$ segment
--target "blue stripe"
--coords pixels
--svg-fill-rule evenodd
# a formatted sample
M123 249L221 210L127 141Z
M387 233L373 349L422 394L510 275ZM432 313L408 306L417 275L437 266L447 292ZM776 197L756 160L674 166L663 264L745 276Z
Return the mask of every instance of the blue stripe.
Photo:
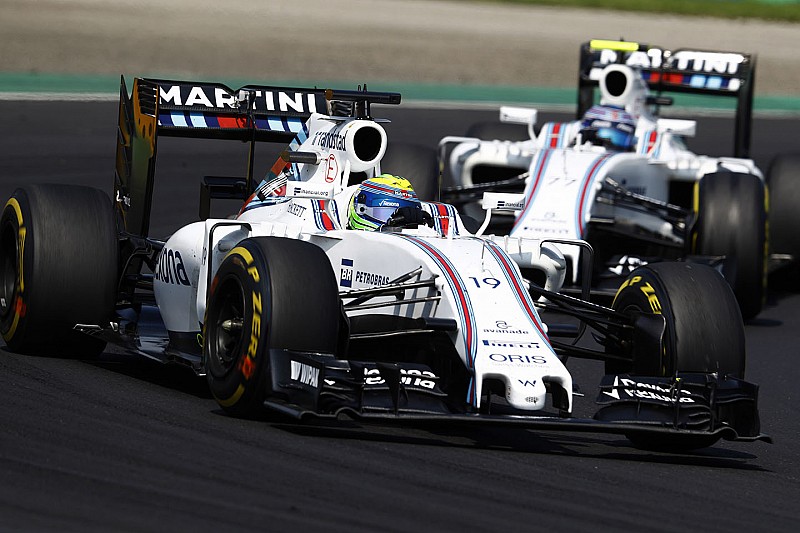
M193 127L202 128L208 127L207 126L204 115L201 113L197 113L191 112L189 116Z
M183 113L177 112L173 112L171 115L172 122L174 126L179 127L187 127L186 117Z
M172 126L174 125L170 114L166 113L167 114L159 114L159 124L163 126Z
M531 325L541 333L547 339L544 326L535 310L534 302L529 293L523 289L524 283L520 275L514 270L509 269L508 265L512 265L513 261L500 246L491 241L484 241L492 254L500 266L520 306L525 310ZM552 349L548 342L548 348L555 354Z

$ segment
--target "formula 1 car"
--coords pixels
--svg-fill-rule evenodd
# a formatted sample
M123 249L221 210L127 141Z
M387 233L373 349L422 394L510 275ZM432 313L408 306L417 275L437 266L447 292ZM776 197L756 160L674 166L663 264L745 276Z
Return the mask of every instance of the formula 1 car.
M611 297L623 279L638 265L665 259L683 259L715 265L731 283L745 319L758 315L765 300L768 265L767 196L763 174L747 156L749 150L755 58L747 54L666 49L629 42L593 40L581 46L577 121L545 124L535 133L536 110L521 108L501 108L501 123L477 125L471 137L446 137L439 143L446 175L453 180L442 191L442 199L474 214L484 191L515 193L502 199L506 225L492 229L517 237L587 239L599 253L592 278L595 295ZM692 153L684 140L695 135L696 121L657 117L659 107L673 103L663 92L677 92L736 97L737 106L734 136L734 157L711 157ZM511 122L529 125L527 139L503 138ZM578 260L579 248L563 247L569 266ZM579 269L571 269L570 282L579 282ZM597 86L600 94L600 106L593 106Z
M130 96L122 79L113 203L99 190L67 185L38 185L19 188L5 206L0 223L3 274L0 327L8 347L13 351L86 354L103 351L106 342L158 361L184 364L205 375L212 394L226 413L249 417L267 410L303 420L346 417L424 423L481 424L624 434L641 446L680 449L708 446L720 439L770 441L759 428L756 386L744 380L745 350L742 320L728 284L711 267L686 263L663 263L636 269L620 289L611 309L559 293L566 267L560 240L476 236L465 230L459 214L448 204L416 201L418 219L391 216L376 232L348 229L347 209L367 180L379 177L388 139L379 119L370 118L372 104L399 104L398 93L247 86L235 91L223 85L136 78ZM244 140L250 144L250 163L259 141L287 143L262 183L254 185L252 163L245 176L203 178L199 217L163 241L148 236L158 138L170 136ZM608 372L601 383L596 414L591 418L573 417L573 379L565 364L569 356L605 360ZM208 218L212 199L240 198L244 207L232 218ZM529 285L520 276L520 267L541 272L542 286ZM576 343L588 327L594 331L595 344ZM553 310L558 319L544 323L536 308ZM570 245L592 250L584 241L569 240ZM403 195L412 204L413 190Z

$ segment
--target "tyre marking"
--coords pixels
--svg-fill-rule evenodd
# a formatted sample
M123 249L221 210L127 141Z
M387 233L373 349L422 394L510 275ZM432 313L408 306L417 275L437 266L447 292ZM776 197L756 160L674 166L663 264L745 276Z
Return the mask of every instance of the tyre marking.
M222 399L215 396L215 398L219 404L223 407L230 407L234 405L238 402L245 390L244 385L240 384L237 389L232 396L226 399Z
M250 341L237 366L245 381L249 381L252 377L256 368L261 328L262 304L262 295L253 289L252 296L253 314L251 324L251 330ZM244 259L247 272L257 284L260 280L260 275L251 253L247 248L238 245L225 256L238 255ZM222 407L231 407L237 403L245 391L244 383L240 383L235 392L227 400L214 396Z
M640 289L644 295L645 295L654 314L661 314L662 307L653 287L650 283L645 283Z
M7 201L6 207L11 206L17 216L18 226L19 250L18 255L19 263L17 279L19 286L15 301L13 302L14 314L13 320L8 330L3 336L6 341L12 339L19 324L20 317L24 316L26 307L23 300L22 295L24 292L24 247L26 235L26 228L24 224L20 206L18 202L14 197Z
M642 285L638 287L647 299L651 309L654 314L662 314L662 306L654 288L649 282L646 282ZM612 303L612 308L616 304L617 298L626 287L632 287L642 281L642 276L635 276L624 281L617 291Z

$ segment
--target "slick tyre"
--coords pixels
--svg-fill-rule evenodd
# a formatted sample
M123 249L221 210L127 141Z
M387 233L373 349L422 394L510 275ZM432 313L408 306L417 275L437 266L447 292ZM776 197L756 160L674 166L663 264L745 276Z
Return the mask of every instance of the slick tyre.
M662 353L654 359L650 353L643 357L633 346L633 365L622 369L619 364L607 366L607 373L626 373L651 376L670 376L677 372L718 373L744 378L745 368L745 340L742 319L732 290L719 273L710 267L698 264L663 262L635 269L618 291L611 307L625 313L659 313L666 319ZM625 436L636 446L642 449L681 452L712 446L720 437L711 435L654 435L630 433Z
M704 176L698 183L695 192L695 205L697 220L691 235L691 253L709 256L725 256L722 273L734 290L744 320L755 317L763 308L766 298L768 247L766 199L766 189L761 179L753 175L729 172L719 172Z
M12 351L31 354L94 357L103 351L106 342L74 330L75 324L107 325L113 313L116 296L118 247L112 205L106 193L93 188L59 184L47 185L33 185L16 190L5 206L0 219L0 263L2 267L2 283L0 287L0 330L7 345Z
M420 145L401 143L390 143L381 162L381 172L403 177L410 181L419 199L423 201L436 201L439 196L439 170L436 149Z
M650 353L643 357L634 346L632 352L633 365L607 364L606 373L628 373L647 376L670 376L678 372L719 373L744 378L745 368L745 347L744 330L741 315L730 287L716 270L705 265L680 262L662 262L640 267L633 271L617 292L612 305L613 309L629 314L638 313L653 313L662 315L666 319L662 352L654 359Z
M340 320L340 305L336 281L327 256L319 247L303 241L274 237L258 237L244 240L231 250L223 261L212 282L205 316L203 349L207 379L211 392L221 407L230 414L241 417L256 417L264 412L263 403L271 392L270 349L281 349L336 354Z
M800 234L797 230L800 222L800 213L797 208L800 203L800 154L781 154L774 158L769 168L767 180L769 193L769 227L771 251L778 254L788 254L792 256L793 264L789 270L791 277L796 277L800 270ZM795 278L793 286L799 285Z

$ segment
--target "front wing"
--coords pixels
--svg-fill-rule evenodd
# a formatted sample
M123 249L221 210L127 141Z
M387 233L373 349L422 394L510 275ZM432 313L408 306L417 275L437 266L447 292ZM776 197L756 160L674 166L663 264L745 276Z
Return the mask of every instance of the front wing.
M671 439L702 440L707 446L719 439L738 441L773 441L768 435L761 433L757 407L758 386L742 380L710 374L682 374L668 378L610 375L603 378L597 400L600 407L593 418L575 418L537 412L533 415L501 407L494 412L480 413L454 409L452 401L439 385L442 378L423 365L404 363L386 363L343 361L316 354L272 350L270 356L272 379L272 393L264 403L267 408L301 421L336 419L342 416L358 420L375 420L417 424L502 426L547 430L621 434L631 437L664 435Z

